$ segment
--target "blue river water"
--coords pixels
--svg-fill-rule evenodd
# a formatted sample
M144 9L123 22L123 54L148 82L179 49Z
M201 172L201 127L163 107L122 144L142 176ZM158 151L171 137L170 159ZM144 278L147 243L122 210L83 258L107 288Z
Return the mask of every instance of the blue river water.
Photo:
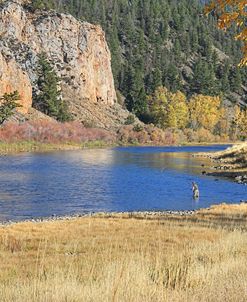
M200 208L223 202L229 203L238 202L242 199L247 199L247 186L237 184L231 180L202 175L203 170L210 171L211 162L207 159L192 157L192 153L222 150L227 146L214 145L216 146L176 147L121 147L105 149L87 149L75 151L65 151L41 153L27 153L0 157L0 221L11 220L19 220L56 215L63 215L103 211L178 210L187 210ZM200 200L192 200L191 181L196 181L200 189Z

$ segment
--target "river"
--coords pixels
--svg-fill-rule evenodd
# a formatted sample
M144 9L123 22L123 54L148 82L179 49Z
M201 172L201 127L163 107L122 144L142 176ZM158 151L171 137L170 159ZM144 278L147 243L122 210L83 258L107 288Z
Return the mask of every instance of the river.
M202 152L222 150L227 146L215 145L214 146L158 147L121 147L105 149L87 149L76 151L65 151L41 153L25 153L0 157L0 221L13 220L20 220L57 215L64 215L102 211L180 210L192 210L223 202L229 203L238 202L247 197L247 186L237 184L230 180L202 175L202 170L207 170L212 165L208 159L195 158L191 155L196 152ZM192 181L198 182L200 190L200 197L197 201L192 198L191 185Z

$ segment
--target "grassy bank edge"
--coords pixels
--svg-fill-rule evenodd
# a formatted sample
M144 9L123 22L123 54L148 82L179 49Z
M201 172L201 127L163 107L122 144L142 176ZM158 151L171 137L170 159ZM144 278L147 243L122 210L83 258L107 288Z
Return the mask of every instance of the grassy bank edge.
M229 222L231 227L233 222L234 222L235 227L240 225L244 222L246 222L247 216L247 201L242 201L244 202L230 204L224 203L213 205L207 208L202 208L195 210L173 210L151 211L141 211L119 212L97 212L77 214L73 214L58 216L38 217L17 221L13 220L7 221L0 221L0 228L13 225L20 225L28 223L30 226L36 224L42 224L57 222L62 222L70 221L76 224L76 223L82 219L86 219L90 218L95 219L102 219L107 221L108 219L147 220L169 220L174 221L174 220L182 222L195 224L203 221L204 226L208 226L213 227L215 222L219 225L227 228ZM247 225L244 225L244 229L247 229Z
M0 156L2 155L15 154L26 152L47 152L51 151L68 150L77 150L87 148L96 148L111 147L116 146L116 145L108 143L104 141L96 140L98 141L91 141L79 144L75 143L44 143L33 141L24 141L12 143L0 142Z
M242 182L237 178L247 176L247 142L242 142L240 143L236 143L232 146L225 150L212 153L210 152L206 152L194 154L194 156L199 157L210 158L211 161L215 163L215 171L207 173L207 175L219 177L223 177L235 179L240 183L246 183L246 181Z
M0 141L0 156L11 154L15 154L29 152L44 152L64 150L64 151L69 150L77 150L87 148L102 148L122 146L124 147L147 146L161 146L163 147L172 145L165 145L143 144L125 144L121 142L110 143L102 140L96 140L94 141L90 141L78 144L79 143L70 143L72 142L64 143L46 143L34 141L27 141L13 142L9 143ZM217 143L219 142L211 143L206 142L204 143L189 143L184 143L172 146L204 146L217 145L232 145L232 142L226 143Z

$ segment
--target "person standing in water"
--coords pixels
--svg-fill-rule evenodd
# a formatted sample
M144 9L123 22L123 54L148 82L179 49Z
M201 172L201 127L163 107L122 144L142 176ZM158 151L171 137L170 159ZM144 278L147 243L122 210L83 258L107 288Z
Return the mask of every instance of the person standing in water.
M195 199L199 198L199 190L198 185L194 182L192 182L193 199L194 198Z

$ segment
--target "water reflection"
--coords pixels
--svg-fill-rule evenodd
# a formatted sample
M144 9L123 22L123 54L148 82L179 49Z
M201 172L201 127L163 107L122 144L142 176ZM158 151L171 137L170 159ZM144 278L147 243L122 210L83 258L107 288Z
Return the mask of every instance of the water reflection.
M246 198L246 186L241 186L224 179L216 182L214 178L208 177L201 174L203 169L208 169L210 162L206 160L202 163L206 166L201 168L201 159L191 157L191 152L213 150L212 147L148 148L126 148L102 149L62 152L55 152L40 154L25 154L0 158L0 219L23 219L32 217L49 216L53 214L62 215L78 212L99 211L119 211L142 210L175 209L191 209L208 206L213 203L238 201ZM200 200L193 200L191 185L192 181L196 181L200 189ZM213 148L218 150L223 146L216 146Z
M202 159L197 158L193 158L190 153L180 153L162 152L164 153L132 154L133 153L122 154L114 153L115 157L114 163L123 162L126 164L130 164L145 168L150 168L159 169L163 171L167 169L173 169L185 171L189 171L195 173L201 173L201 165ZM203 159L204 166L210 167L210 161L207 159Z

